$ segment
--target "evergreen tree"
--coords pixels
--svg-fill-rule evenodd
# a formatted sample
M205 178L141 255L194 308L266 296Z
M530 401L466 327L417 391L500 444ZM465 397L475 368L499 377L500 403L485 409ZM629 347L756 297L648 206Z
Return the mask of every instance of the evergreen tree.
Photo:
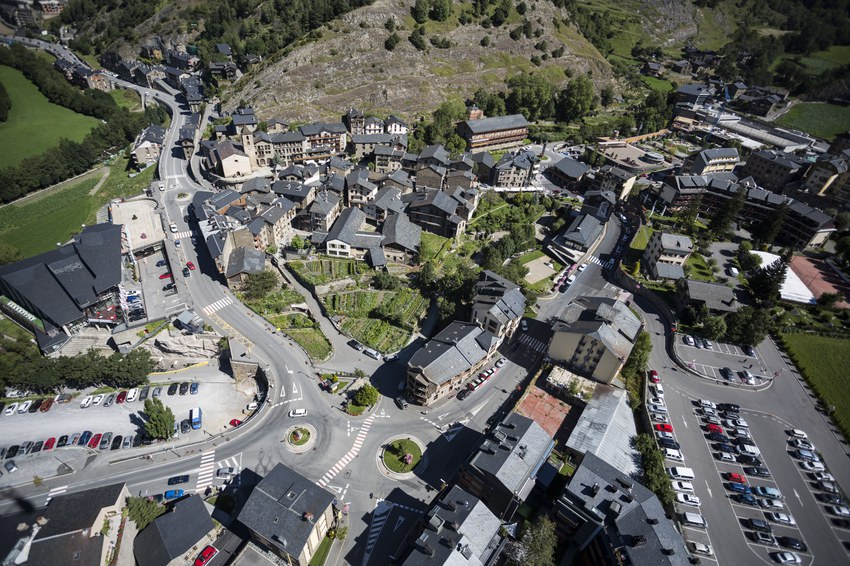
M431 5L430 14L431 19L438 21L445 21L452 15L452 0L431 0Z
M579 76L568 83L566 87L558 96L556 109L559 120L566 122L571 122L584 117L594 109L596 102L592 83L586 76Z
M521 564L525 566L555 566L554 553L557 542L555 534L554 523L545 516L539 516L533 524L528 526L519 545L516 546L512 561L516 564Z
M370 406L375 404L378 399L378 390L372 385L367 384L357 390L352 401L357 405L362 406Z
M430 9L430 5L429 0L416 0L414 5L411 10L411 14L416 22L419 24L424 24L427 20Z
M145 425L145 430L147 435L152 438L165 440L171 437L173 434L175 418L170 408L165 406L159 398L150 398L145 400L144 411L147 418Z
M772 302L779 298L779 292L786 275L790 258L786 259L786 257L781 257L770 264L757 269L750 277L748 283L750 291L756 300L760 302Z
M774 213L769 216L752 231L753 238L758 242L765 244L772 245L780 231L788 213L788 205L784 202Z
M710 221L709 228L713 234L719 237L725 236L729 229L732 223L737 217L743 207L746 197L746 188L742 186L738 186L738 192L731 198L725 204L714 216Z

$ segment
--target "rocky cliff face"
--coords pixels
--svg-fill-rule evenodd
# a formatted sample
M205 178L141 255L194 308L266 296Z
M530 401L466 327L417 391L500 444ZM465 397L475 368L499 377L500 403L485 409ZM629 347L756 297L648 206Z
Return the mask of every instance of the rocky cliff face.
M231 110L243 103L251 104L263 117L279 116L295 122L337 118L351 106L379 114L393 113L411 119L431 111L445 99L470 97L479 87L499 89L507 78L523 70L541 73L557 83L567 82L566 70L578 74L590 73L598 86L614 82L610 65L580 33L565 22L567 13L548 2L532 2L525 16L535 30L530 38L512 39L508 34L523 22L520 17L498 28L484 28L478 24L458 25L456 18L443 22L427 22L426 28L427 51L419 51L407 40L415 25L410 15L411 0L377 0L374 4L357 10L321 29L321 37L296 46L286 55L274 61L264 62L263 67L242 79L227 96L224 107ZM386 50L383 43L391 34L384 25L390 17L394 20L397 34L402 38L393 51ZM444 50L430 44L432 36L449 40L452 46ZM540 67L530 61L534 56L541 58ZM489 37L489 46L480 45L485 37Z

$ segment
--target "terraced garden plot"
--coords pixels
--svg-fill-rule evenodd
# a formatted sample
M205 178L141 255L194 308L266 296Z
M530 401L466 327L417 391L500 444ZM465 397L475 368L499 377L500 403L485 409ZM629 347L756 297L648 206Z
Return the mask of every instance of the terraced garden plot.
M344 331L358 341L382 353L396 352L404 346L417 326L427 307L427 299L417 291L409 289L397 291L359 290L328 295L324 299L327 310L330 314L344 317L342 326Z
M318 360L326 359L332 351L332 346L319 327L317 323L305 315L301 314L288 314L284 315L267 317L268 320L303 347L311 358Z
M396 352L405 346L411 334L408 330L397 327L378 319L362 318L360 319L347 319L342 326L345 332L359 342L382 353L389 353Z
M314 285L318 285L351 277L355 278L369 270L365 263L351 259L342 259L324 258L305 262L299 261L290 262L289 267L298 274L304 280Z

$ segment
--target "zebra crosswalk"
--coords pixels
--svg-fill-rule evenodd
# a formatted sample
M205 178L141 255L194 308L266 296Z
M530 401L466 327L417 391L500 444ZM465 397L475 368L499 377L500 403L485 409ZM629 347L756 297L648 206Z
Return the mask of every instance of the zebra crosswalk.
M374 414L365 419L359 428L359 432L350 451L345 455L333 466L324 475L321 479L316 482L320 487L324 487L354 459L358 455L363 443L374 420L375 416Z
M201 454L201 464L199 469L196 487L196 493L203 493L208 487L212 485L215 473L215 450L211 450Z
M365 557L369 558L381 533L383 527L386 522L393 507L392 503L382 500L376 501L376 507L373 513L368 535L365 552ZM364 560L365 564L369 560Z
M518 343L528 349L533 351L540 352L546 349L546 343L541 340L531 336L527 334L522 334L518 340Z
M228 305L233 304L232 299L228 296L227 296L203 308L202 312L208 316L221 309Z
M188 238L192 236L192 232L189 230L185 231L182 231L175 233L175 239L179 239Z
M67 490L69 486L65 485L63 486L55 487L48 492L46 500L45 505L51 501L53 497L55 497L64 494Z
M613 258L608 258L610 259L604 261L594 255L590 255L592 256L588 256L587 261L588 263L592 263L600 266L605 269L609 269L614 265L615 261Z

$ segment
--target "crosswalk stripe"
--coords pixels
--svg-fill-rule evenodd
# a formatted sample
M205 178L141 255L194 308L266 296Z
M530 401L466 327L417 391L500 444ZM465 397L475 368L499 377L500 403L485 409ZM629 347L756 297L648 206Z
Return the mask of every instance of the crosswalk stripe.
M201 310L208 316L217 311L233 303L231 297L224 297L205 307Z

